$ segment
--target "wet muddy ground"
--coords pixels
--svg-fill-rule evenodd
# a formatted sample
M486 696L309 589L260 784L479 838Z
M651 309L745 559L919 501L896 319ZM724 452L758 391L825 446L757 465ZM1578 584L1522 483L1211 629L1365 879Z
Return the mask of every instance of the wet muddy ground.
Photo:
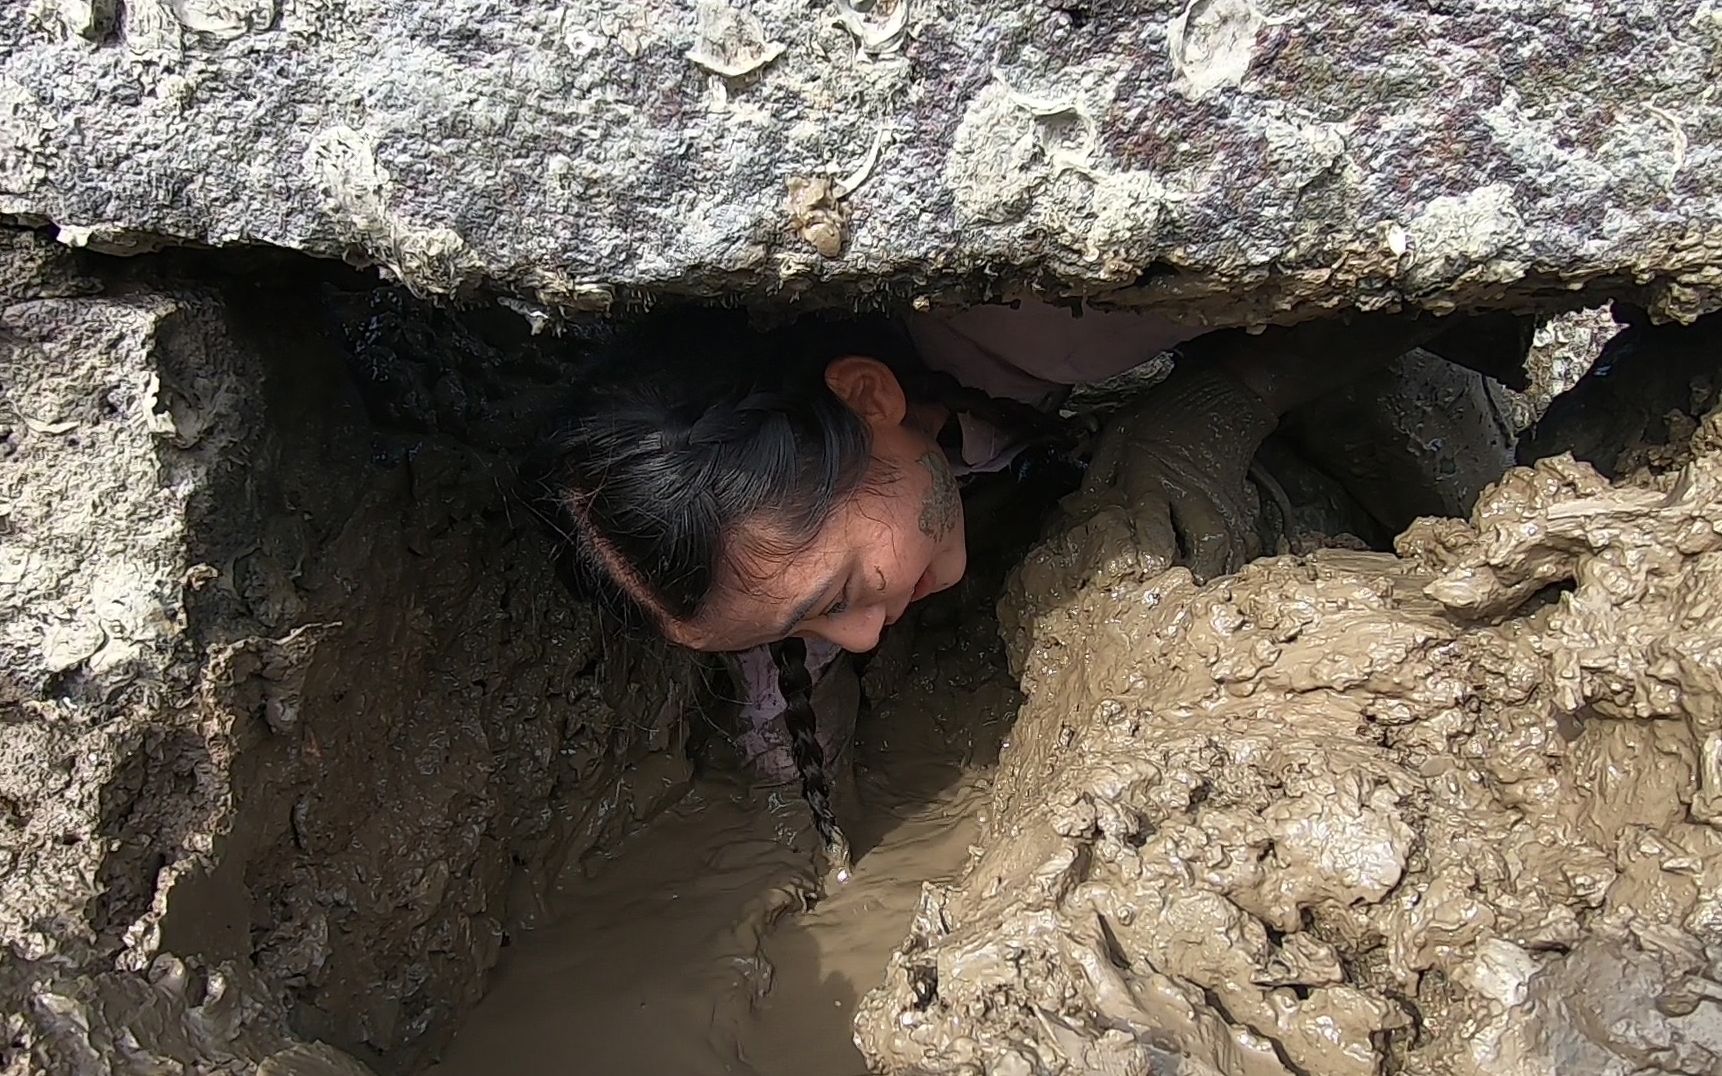
M819 897L806 809L794 789L759 789L734 772L709 771L696 779L689 793L608 856L591 859L558 881L548 925L512 936L489 994L465 1023L431 1076L675 1073L690 1076L862 1076L868 1068L852 1040L854 1011L909 928L924 883L954 880L984 822L1000 745L1020 701L1005 666L993 616L976 591L945 604L943 623L923 624L912 652L901 646L868 680L885 698L864 714L838 802L857 856L851 880Z
M1518 398L1421 357L1281 428L1250 466L1263 560L1201 585L1142 544L1142 497L1092 497L896 629L861 671L868 703L840 780L839 815L860 856L848 885L819 894L804 804L743 779L703 720L712 669L652 647L622 645L553 582L539 537L498 498L511 459L575 366L482 319L470 325L352 281L308 282L284 266L281 287L72 279L14 307L13 424L11 566L77 619L98 545L143 611L167 593L190 595L187 617L112 637L156 666L11 664L25 700L0 782L20 862L6 877L14 960L0 963L6 1072L252 1071L268 1076L436 1072L986 1074L1236 1072L1277 1076L1531 1076L1722 1072L1722 492L1718 324L1644 327L1612 342L1590 374L1545 348ZM1517 446L1523 469L1472 512L1473 486L1508 467L1506 426L1545 417ZM1040 530L1017 489L970 504L971 518ZM1354 465L1388 453L1419 462L1411 481Z
M538 927L511 936L493 986L431 1071L435 1076L477 1076L498 1071L524 1074L616 1073L860 1076L869 1070L855 1043L855 1017L872 990L872 1044L890 1063L955 1065L971 1033L1005 1035L987 1047L988 1056L1011 1057L1022 1039L996 1020L965 1018L932 1036L934 1052L894 1041L881 1020L907 1028L963 1002L951 969L929 971L923 997L896 997L917 987L899 981L918 947L943 963L945 900L974 890L978 872L988 862L1012 877L1013 846L1035 844L1035 810L1021 792L1082 755L1070 732L1092 719L1084 711L1097 695L1123 699L1142 688L1137 680L1072 684L1042 696L1021 719L1022 698L1009 671L992 602L1006 574L1033 542L1034 519L1053 499L1044 487L1022 528L1001 538L969 585L930 605L873 658L865 679L869 701L842 772L839 809L858 856L849 882L821 894L805 808L793 789L761 789L722 761L725 751L702 754L719 760L705 766L686 793L619 847L575 865L557 882ZM1327 545L1322 533L1366 533L1358 508L1396 530L1419 511L1462 515L1487 481L1507 468L1511 431L1503 442L1481 379L1428 357L1403 362L1350 402L1333 401L1314 409L1305 430L1350 429L1377 443L1415 426L1408 462L1429 472L1428 491L1402 481L1349 484L1360 493L1351 521L1310 507L1346 497L1331 490L1299 501L1310 462L1324 454L1309 434L1293 435L1261 459L1290 489L1301 521L1277 543L1281 551ZM1281 979L1313 982L1315 1000L1302 1007L1325 1006L1334 1042L1322 1047L1287 1038L1276 1055L1266 1044L1282 1037L1248 1009L1257 986L1211 984L1189 1014L1208 1030L1173 1043L1179 1022L1163 1003L1138 1002L1154 1015L1174 1054L1218 1061L1222 1070L1278 1072L1282 1061L1302 1063L1309 1072L1372 1071L1383 1056L1370 1047L1369 1029L1405 1028L1390 989L1378 997L1345 984L1345 974L1309 975L1295 941L1332 956L1369 961L1377 950L1367 939L1347 944L1306 932L1310 917L1333 915L1321 885L1305 884L1287 907L1306 908L1268 917L1288 939ZM1032 599L1006 593L1013 632L1069 634L1065 621L1094 602L1094 623L1083 622L1080 647L1095 676L1112 660L1099 655L1169 647L1159 664L1176 670L1184 640L1202 649L1203 631L1187 624L1171 634L1125 627L1134 623L1128 594L1141 581L1122 579L1077 590L1018 574L1011 587L1041 592ZM1228 716L1198 736L1174 724L1163 731L1166 745L1196 737L1191 755L1163 758L1162 774L1149 783L1196 790L1187 810L1210 821L1225 815L1229 785L1223 771L1248 772L1247 751L1221 770L1210 754L1229 738ZM1007 974L998 988L1016 992L1063 1033L1041 1045L1049 1071L1088 1071L1078 1060L1089 1031L1044 1007L1061 978L1053 967ZM1190 936L1193 964L1167 972L1193 982L1251 946L1215 923L1206 941ZM1108 781L1130 781L1128 759L1160 750L1130 746L1055 799L1106 801ZM1174 935L1192 926L1177 900L1100 948L1117 959L1159 921ZM1298 781L1282 774L1235 821L1273 816L1274 803L1301 804ZM1328 842L1356 843L1367 858L1373 815L1346 816ZM1311 997L1311 986L1286 986L1280 1032L1301 1028L1297 997ZM1349 646L1373 653L1371 640L1344 631L1331 638L1308 633L1334 655ZM1054 898L1044 927L1054 938L1080 931ZM1251 568L1239 580L1303 572L1290 557ZM1400 860L1414 835L1396 818L1387 859ZM1021 871L1010 890L1032 891L1038 878L1059 861ZM994 516L999 488L971 497L970 511ZM1340 713L1327 746L1337 759L1352 717ZM1222 824L1204 839L1217 850L1243 839ZM1025 742L1006 754L1003 787L998 786L1000 747L1008 745L1014 723ZM1230 1064L1208 1047L1235 1030ZM1094 557L1038 552L1060 566ZM989 923L986 929L1005 939L1023 924ZM1225 647L1207 648L1197 665L1225 660ZM1049 741L1037 712L1066 730ZM1092 868L1080 867L1096 893L1106 890ZM1034 929L1022 937L1023 952L1035 952ZM1392 556L1365 571L1394 571ZM1063 1069L1051 1056L1074 1050ZM1281 719L1298 708L1289 701L1278 708ZM1255 670L1265 686L1272 665ZM1268 727L1260 718L1248 723L1258 733Z
M529 1076L592 1072L859 1076L867 1068L849 1038L855 1006L907 928L923 880L948 880L961 867L986 790L980 774L928 798L893 781L868 782L869 813L857 832L879 842L857 867L850 883L804 913L813 885L808 855L783 841L781 828L801 825L799 803L765 805L727 781L705 781L595 873L565 905L562 922L515 938L490 992L432 1074L464 1076L504 1071Z

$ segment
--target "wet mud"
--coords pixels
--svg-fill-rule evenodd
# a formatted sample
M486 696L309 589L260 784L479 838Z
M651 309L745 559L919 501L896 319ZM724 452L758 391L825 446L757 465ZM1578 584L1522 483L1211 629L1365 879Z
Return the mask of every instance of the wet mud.
M1690 377L1710 345L1680 336L1682 366L1640 408L1659 417L1600 465L1555 455L1505 473L1510 436L1486 384L1411 357L1380 378L1378 429L1423 432L1400 440L1399 458L1432 478L1410 489L1388 446L1330 490L1308 478L1332 452L1311 439L1320 414L1363 414L1367 393L1323 402L1257 460L1289 507L1274 555L1204 585L1137 534L1111 495L1074 496L1004 586L982 579L906 624L866 667L868 700L839 808L859 853L850 884L821 891L805 809L791 790L760 791L719 767L618 850L559 879L549 926L513 935L494 985L433 1073L954 1074L1201 1073L1308 1076L1716 1072L1722 1064L1722 692L1722 506L1722 415L1695 421L1715 396ZM1333 505L1344 500L1361 530L1427 505L1470 516L1420 518L1385 552L1364 552ZM1562 415L1616 414L1606 403L1566 400L1522 448L1596 441Z
M908 925L923 879L949 879L962 864L983 801L984 780L971 781L922 801L897 799L897 789L869 787L869 822L888 828L849 882L815 905L817 887L806 842L786 839L804 824L799 799L784 796L769 804L729 781L704 781L601 868L569 888L558 924L521 935L506 953L493 986L433 1074L463 1076L503 1071L525 1075L582 1072L861 1076L867 1069L848 1032L856 1005Z
M0 1070L9 1073L234 1072L314 1076L319 1048L385 1075L413 1071L484 993L504 932L532 910L535 881L628 831L675 789L620 780L641 759L673 759L683 736L688 661L606 638L593 611L568 598L532 521L504 498L510 455L570 367L502 335L494 344L400 293L301 263L116 263L73 254L49 238L0 230L0 683L0 1026Z
M467 333L390 294L360 291L266 315L276 296L194 280L166 289L115 276L7 301L14 351L8 533L14 603L76 627L99 548L150 571L125 577L125 593L172 614L104 628L137 662L94 661L81 628L39 669L16 659L3 688L7 962L0 962L6 1072L249 1071L279 1075L433 1072L762 1074L1405 1073L1439 1076L1722 1071L1722 598L1722 444L1714 336L1640 325L1547 411L1535 376L1521 468L1478 497L1508 460L1488 384L1402 360L1375 387L1285 425L1253 463L1238 512L1260 511L1250 550L1277 554L1202 586L1092 501L1074 500L1008 586L983 572L903 624L864 668L865 709L838 804L858 858L848 885L821 890L801 797L742 782L707 722L705 669L616 641L556 587L531 527L497 500L510 456L569 367L559 354ZM1397 468L1334 478L1332 430L1370 420L1369 450L1421 461L1422 485ZM79 483L137 511L49 512ZM1033 530L1039 517L1008 499L969 506L973 517Z
M1393 554L1331 549L1258 561L1203 586L1120 523L1079 519L1028 557L1000 604L1025 701L1004 753L978 847L957 883L929 886L882 985L861 1003L856 1036L877 1071L920 1074L1219 1073L1261 1074L1710 1073L1722 1070L1722 646L1722 415L1711 415L1681 450L1644 456L1615 482L1564 455L1511 471L1480 497L1469 519L1421 519L1400 536Z
M792 787L762 788L721 761L697 778L688 794L610 853L575 866L556 882L545 926L513 935L491 989L430 1073L434 1076L478 1076L501 1071L527 1076L570 1073L789 1076L861 1076L869 1070L851 1032L857 1005L908 928L925 882L953 880L981 829L1000 745L1021 700L1007 674L985 593L977 589L946 601L945 618L919 624L917 640L906 632L875 658L864 679L877 704L865 712L837 800L858 857L848 883L827 888L815 872L814 835L800 794Z

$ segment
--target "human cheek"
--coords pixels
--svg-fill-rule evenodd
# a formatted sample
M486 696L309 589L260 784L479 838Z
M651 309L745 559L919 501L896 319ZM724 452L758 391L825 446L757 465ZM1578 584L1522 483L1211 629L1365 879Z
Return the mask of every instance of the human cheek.
M914 586L911 601L918 601L956 585L964 576L967 564L966 537L963 522L960 518L944 540L929 551L922 572Z
M905 513L896 520L888 544L882 547L887 553L878 569L882 581L888 580L888 585L881 585L881 599L899 617L906 606L924 595L942 555L941 543L923 531L918 524L918 504L913 512Z
M870 502L855 522L853 534L862 559L859 575L860 603L881 606L894 613L908 601L912 590L937 553L937 543L920 530L917 521L923 499L921 487L901 479Z
M808 628L807 633L848 651L861 653L873 650L877 646L886 622L887 611L880 605L868 605L856 608L834 617L826 618L816 625Z
M943 573L948 580L947 586L952 585L961 580L966 571L967 559L966 532L966 519L960 517L954 532L946 545L937 558L942 563Z

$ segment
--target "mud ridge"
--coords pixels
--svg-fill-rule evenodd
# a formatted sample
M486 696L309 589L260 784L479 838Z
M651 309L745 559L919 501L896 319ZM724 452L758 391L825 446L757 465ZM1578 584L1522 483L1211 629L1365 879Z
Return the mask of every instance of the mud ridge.
M1609 481L1565 455L1511 471L1483 495L1469 520L1420 520L1396 541L1396 555L1333 550L1263 560L1205 586L1126 547L1128 531L1072 525L1080 540L1056 537L1028 557L1000 604L1026 700L1001 763L989 820L960 881L926 890L912 930L857 1016L857 1037L872 1066L889 1073L1132 1073L1192 1070L1247 1074L1711 1073L1721 1065L1722 819L1722 413L1695 431L1683 465Z

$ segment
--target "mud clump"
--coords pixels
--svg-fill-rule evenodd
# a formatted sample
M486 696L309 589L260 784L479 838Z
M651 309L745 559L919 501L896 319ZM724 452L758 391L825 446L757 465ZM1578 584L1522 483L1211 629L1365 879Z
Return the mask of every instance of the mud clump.
M876 1070L914 1074L1224 1072L1250 1075L1716 1073L1722 1057L1722 607L1722 415L1712 415L1694 434L1683 466L1610 480L1565 456L1508 472L1462 520L1423 520L1404 532L1393 554L1331 550L1261 561L1205 586L1128 548L1122 530L1092 527L1078 563L1056 542L1030 555L1000 603L1026 700L1001 763L988 823L960 881L926 889L908 937L857 1014L857 1041Z

